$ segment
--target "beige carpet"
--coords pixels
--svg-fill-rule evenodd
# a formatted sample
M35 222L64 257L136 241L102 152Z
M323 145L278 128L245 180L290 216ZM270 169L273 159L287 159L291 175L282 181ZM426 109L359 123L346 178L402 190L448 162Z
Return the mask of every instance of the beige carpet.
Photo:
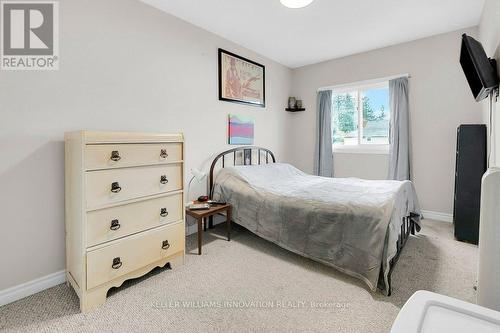
M129 282L116 291L111 291L104 306L89 314L79 314L77 297L72 290L63 284L0 308L0 329L5 331L48 332L191 332L251 331L370 332L388 332L400 308L412 293L420 289L430 290L474 302L477 256L477 247L453 240L451 224L424 220L423 232L409 240L393 275L393 295L389 297L367 291L363 284L330 268L295 255L257 237L238 227L231 242L223 240L224 228L220 226L206 234L203 256L196 256L195 235L189 236L186 264L175 270L157 269L146 277Z

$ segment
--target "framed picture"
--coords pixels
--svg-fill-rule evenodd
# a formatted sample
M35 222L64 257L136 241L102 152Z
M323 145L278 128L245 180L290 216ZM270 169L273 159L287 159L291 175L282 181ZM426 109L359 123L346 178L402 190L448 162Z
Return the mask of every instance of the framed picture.
M252 145L254 141L254 121L252 117L247 117L229 114L228 119L228 143L232 145Z
M257 106L265 107L265 66L222 49L218 49L219 79L219 100L249 104Z
M243 150L244 154L244 165L251 165L252 163L252 149L248 148L250 149L245 149Z

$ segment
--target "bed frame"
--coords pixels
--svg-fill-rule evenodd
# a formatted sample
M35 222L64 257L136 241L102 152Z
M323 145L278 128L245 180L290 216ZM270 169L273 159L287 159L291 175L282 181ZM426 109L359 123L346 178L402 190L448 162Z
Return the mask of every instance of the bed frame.
M212 199L214 187L214 180L216 168L219 163L223 169L226 165L230 166L243 165L258 165L272 163L277 163L273 152L268 149L256 146L244 146L242 147L238 147L222 152L215 157L210 167L209 182L209 197ZM397 252L394 258L390 262L390 267L388 277L389 290L387 290L387 295L391 296L391 277L393 270L410 235L415 235L415 231L419 228L413 220L412 216L408 216L403 218L401 229L397 242ZM209 219L209 224L212 229L213 226L213 220L211 216ZM383 281L384 277L381 269L379 281Z
M241 165L255 165L254 160L254 156L252 152L257 150L257 165L261 165L265 160L265 164L269 164L269 157L271 157L272 163L277 163L274 154L268 149L260 147L254 146L245 146L243 147L239 147L228 150L221 153L216 156L213 161L210 168L209 181L209 197L212 198L214 186L214 172L216 167L219 160L221 160L221 166L223 169L226 165L226 155L232 155L232 166Z

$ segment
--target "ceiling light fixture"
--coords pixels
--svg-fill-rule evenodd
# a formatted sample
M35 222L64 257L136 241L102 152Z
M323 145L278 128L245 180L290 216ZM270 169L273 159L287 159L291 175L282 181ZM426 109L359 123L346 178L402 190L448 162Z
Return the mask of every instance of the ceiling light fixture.
M302 8L307 6L313 2L315 0L280 0L281 4L289 8L294 8L294 9L298 8Z

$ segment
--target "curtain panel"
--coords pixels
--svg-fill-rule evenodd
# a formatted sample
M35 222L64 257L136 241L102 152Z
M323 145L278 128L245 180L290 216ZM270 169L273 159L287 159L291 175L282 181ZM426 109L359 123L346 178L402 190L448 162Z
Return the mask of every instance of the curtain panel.
M317 97L317 119L314 164L314 173L317 175L327 177L333 177L334 172L333 165L332 131L331 126L332 93L331 89L326 91L319 91Z
M409 143L409 110L408 87L408 78L404 77L389 81L389 94L391 114L390 125L390 145L389 170L388 179L393 180L410 180L410 166Z

